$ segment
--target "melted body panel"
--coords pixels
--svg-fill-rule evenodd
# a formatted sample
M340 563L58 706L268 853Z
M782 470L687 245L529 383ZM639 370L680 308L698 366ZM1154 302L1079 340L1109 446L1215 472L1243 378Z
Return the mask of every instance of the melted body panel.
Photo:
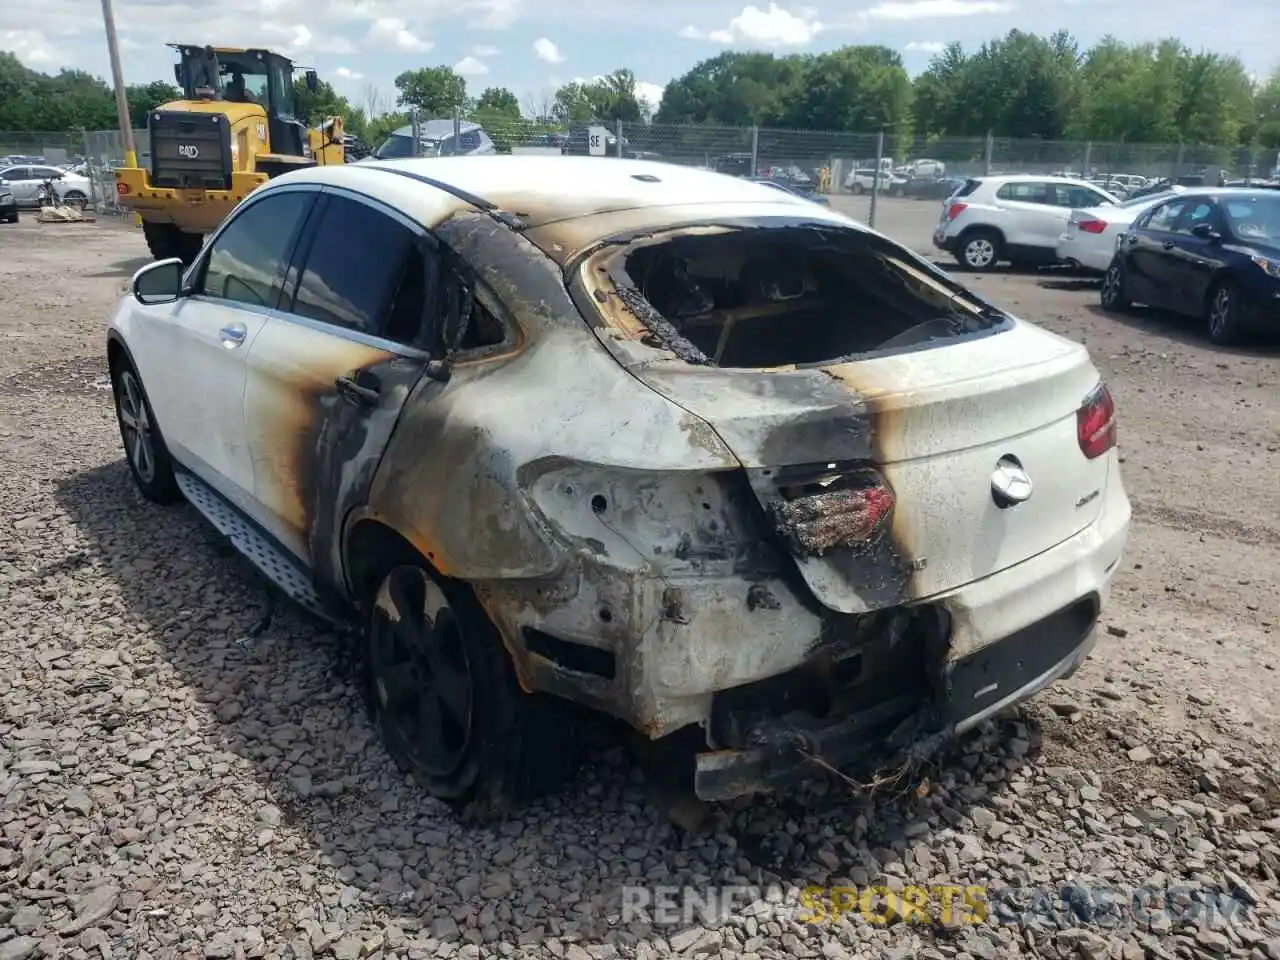
M975 343L801 369L725 370L692 363L648 335L651 321L608 293L561 268L612 236L685 218L691 232L721 229L711 220L760 215L809 219L830 227L862 230L840 216L753 184L721 185L659 165L591 162L591 175L635 181L575 195L564 169L531 192L515 181L483 195L501 211L375 168L313 170L281 177L369 192L428 227L474 271L474 281L500 303L516 334L509 349L457 357L447 383L423 376L422 361L346 340L330 345L292 329L267 337L244 400L263 502L296 553L325 581L349 590L351 531L373 521L410 542L442 575L469 583L502 635L524 689L550 691L610 712L655 737L710 719L720 694L863 653L868 632L902 608L954 613L950 649L929 657L933 668L1010 635L1082 596L1104 596L1128 527L1127 501L1113 471L1114 453L1054 478L1042 474L1051 451L1066 460L1080 455L1064 426L1097 376L1080 348L1020 324ZM1020 450L1050 506L997 515L986 472L1008 449ZM389 406L358 412L339 396L334 377L369 372L389 387ZM449 175L463 189L482 188L484 167L502 157L405 165L428 176ZM842 473L873 472L877 493L839 496L811 492L819 473ZM671 179L669 199L688 207L666 212L641 193L659 185L635 177L653 168ZM1095 481L1105 489L1073 512L1051 504Z

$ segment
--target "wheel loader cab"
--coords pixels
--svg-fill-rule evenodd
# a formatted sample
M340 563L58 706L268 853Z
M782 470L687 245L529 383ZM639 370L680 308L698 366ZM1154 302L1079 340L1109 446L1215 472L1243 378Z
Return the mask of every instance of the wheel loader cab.
M181 46L176 74L187 100L208 100L259 105L265 110L268 130L269 153L299 158L305 155L306 129L298 114L293 77L293 62L281 55L267 50ZM313 86L313 72L307 71L308 87Z
M304 167L344 163L342 117L329 116L311 130L302 123L294 83L294 64L286 57L264 49L246 49L170 43L179 56L173 74L183 93L182 99L157 106L148 115L150 157L140 166L135 158L115 171L116 193L122 206L138 214L150 250L157 259L176 257L189 264L199 252L204 237L215 229L242 199L274 177ZM314 70L305 71L306 88L314 92L320 84Z

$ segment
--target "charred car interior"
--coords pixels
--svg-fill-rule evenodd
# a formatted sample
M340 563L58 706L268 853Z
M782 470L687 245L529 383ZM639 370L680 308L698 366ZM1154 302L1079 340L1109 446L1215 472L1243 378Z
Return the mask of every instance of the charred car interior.
M684 338L715 366L752 368L813 364L943 340L996 327L1003 317L959 287L949 287L925 264L908 262L901 249L882 242L873 234L809 226L684 235L638 243L625 258L623 283L629 283Z

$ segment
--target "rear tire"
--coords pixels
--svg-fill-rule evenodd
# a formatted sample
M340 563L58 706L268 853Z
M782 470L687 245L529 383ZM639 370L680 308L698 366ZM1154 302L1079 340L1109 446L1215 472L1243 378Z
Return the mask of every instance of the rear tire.
M572 704L547 696L523 693L502 640L468 586L433 574L420 557L406 553L391 560L365 600L364 692L372 721L396 764L428 793L468 819L487 821L560 786L575 769L579 756Z
M15 210L5 218L7 223L16 224L20 222L19 212Z
M852 193L856 196L862 195L864 193L864 189L863 185L859 182L855 181L852 187Z
M1231 280L1221 280L1212 287L1206 299L1205 315L1208 337L1212 343L1222 346L1239 344L1244 337L1239 315L1239 296Z
M144 220L143 225L144 238L153 257L157 260L176 258L182 260L183 264L190 266L202 246L202 235L185 233L174 224L149 222Z
M1111 312L1120 312L1129 310L1132 306L1132 301L1129 297L1127 289L1127 279L1122 262L1117 258L1112 261L1105 274L1100 294L1100 304L1104 310Z
M982 228L976 228L968 231L961 235L957 243L955 257L960 265L969 270L980 272L988 272L994 270L1001 260L1003 243L999 235L994 231Z
M76 190L70 190L65 193L62 198L62 203L66 205L74 207L82 211L88 206L88 198L82 191Z

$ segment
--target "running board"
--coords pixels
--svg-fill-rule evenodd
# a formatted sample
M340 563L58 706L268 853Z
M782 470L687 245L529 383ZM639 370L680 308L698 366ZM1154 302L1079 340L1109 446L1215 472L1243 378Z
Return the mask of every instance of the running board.
M241 555L248 560L274 585L292 600L312 613L330 622L336 622L336 618L315 588L309 576L298 563L212 488L185 470L176 470L175 479L185 498L221 533L226 536Z

